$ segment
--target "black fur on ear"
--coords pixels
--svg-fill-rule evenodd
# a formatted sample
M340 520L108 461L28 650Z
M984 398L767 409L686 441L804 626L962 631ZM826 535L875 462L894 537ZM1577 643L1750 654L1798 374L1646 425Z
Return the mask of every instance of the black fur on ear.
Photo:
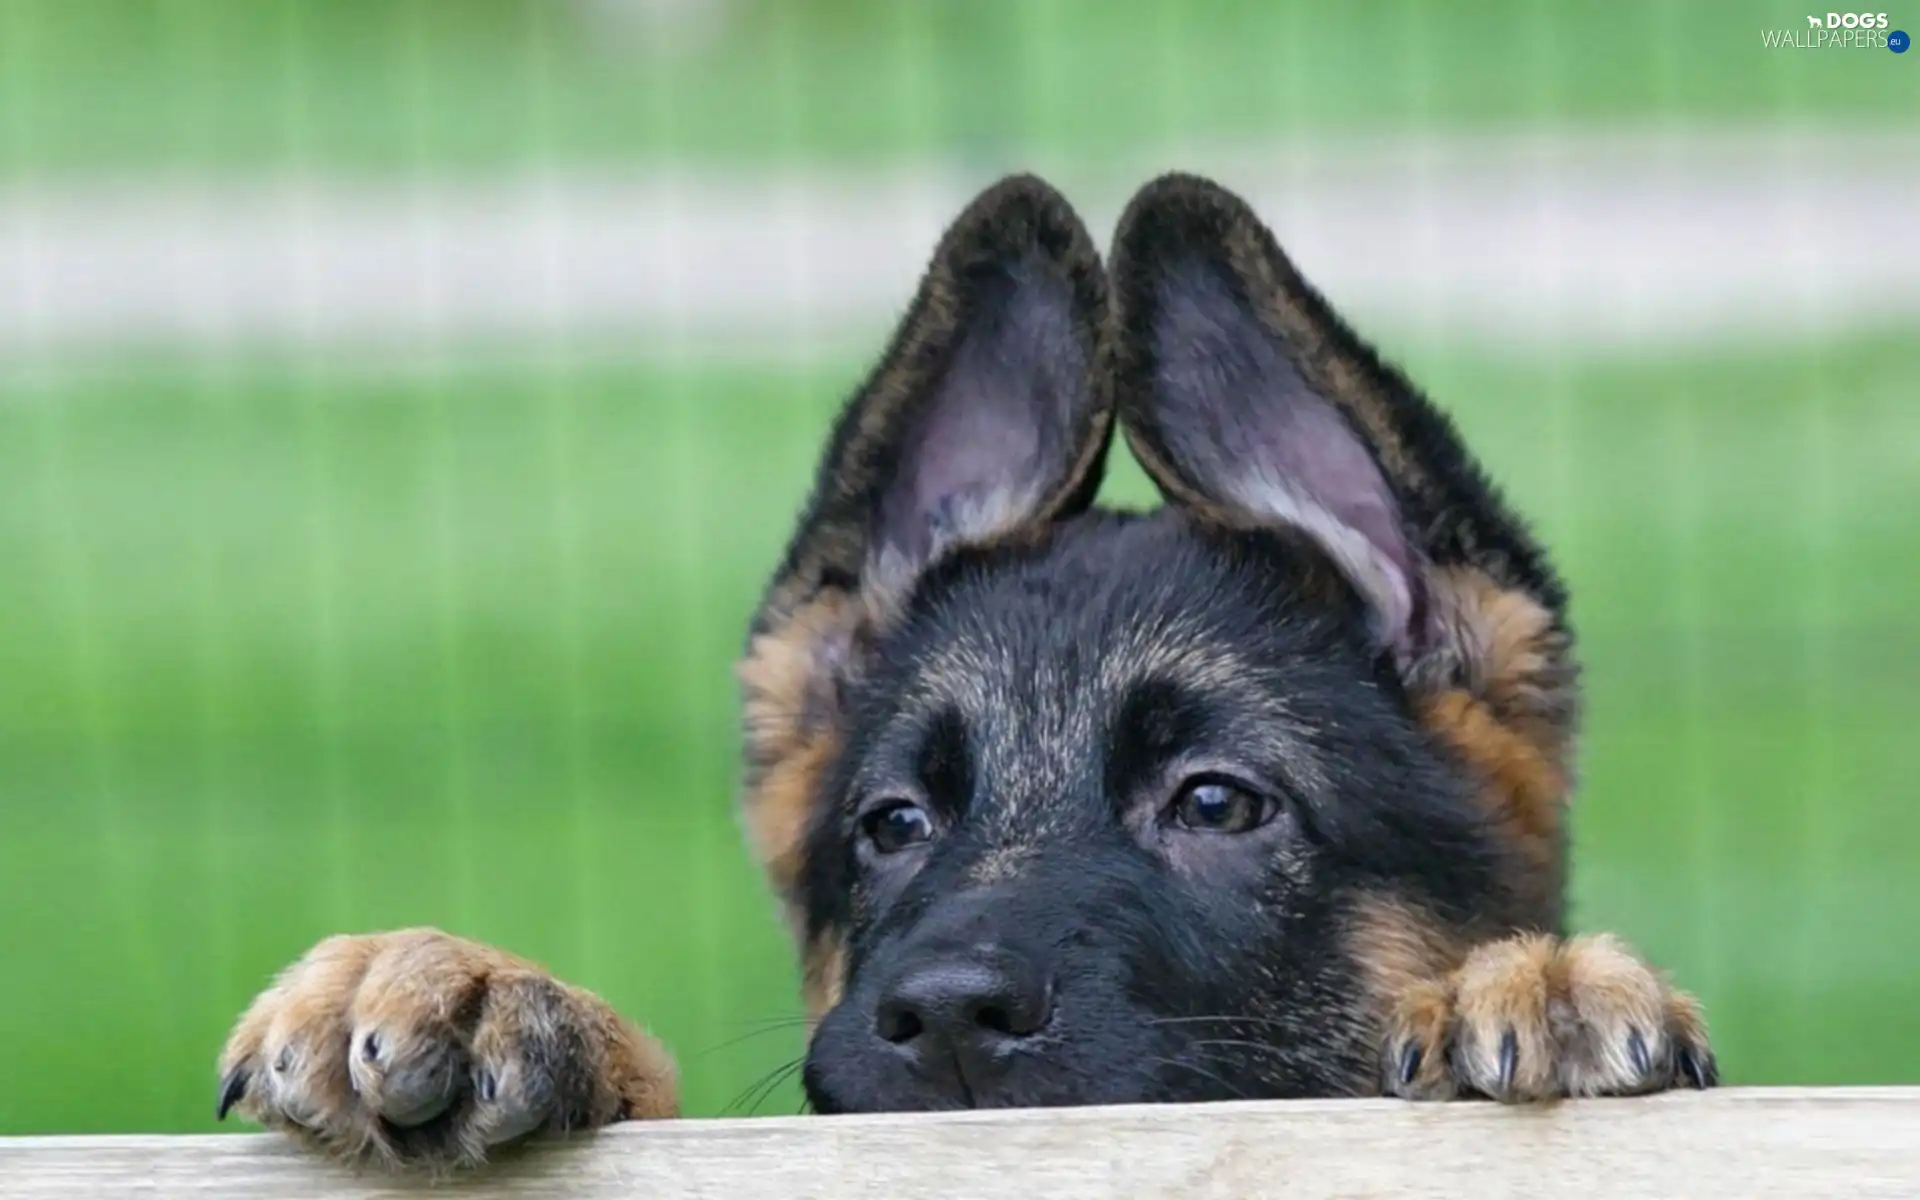
M1120 221L1111 257L1112 301L1100 371L1136 455L1170 501L1227 519L1291 525L1319 542L1370 605L1381 642L1408 668L1445 638L1446 604L1434 595L1436 567L1474 567L1499 587L1522 591L1560 622L1567 597L1542 552L1483 475L1448 419L1342 321L1285 256L1270 231L1241 199L1204 178L1175 174L1152 181L1135 196Z
M1083 510L1098 490L1113 421L1090 377L1106 300L1106 276L1087 230L1063 197L1041 180L1025 175L1006 178L977 197L947 231L888 349L834 426L809 500L755 622L755 633L767 632L825 591L860 591L870 602L894 596L952 545L986 540Z

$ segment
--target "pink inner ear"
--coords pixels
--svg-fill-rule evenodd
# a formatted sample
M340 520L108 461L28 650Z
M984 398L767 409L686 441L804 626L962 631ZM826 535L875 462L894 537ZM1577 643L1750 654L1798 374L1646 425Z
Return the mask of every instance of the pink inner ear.
M1405 660L1417 652L1419 576L1395 501L1376 463L1339 414L1315 396L1282 405L1246 444L1245 474L1228 482L1229 495L1243 507L1287 521L1316 539L1369 601L1379 636Z
M1158 433L1183 476L1204 494L1250 513L1294 525L1316 539L1369 600L1383 641L1404 655L1415 653L1421 614L1419 567L1392 490L1364 442L1334 406L1318 395L1217 267L1197 262L1169 272L1159 291L1155 330Z
M1415 568L1398 509L1390 489L1376 462L1342 417L1331 406L1310 395L1281 406L1262 432L1254 457L1264 484L1292 487L1327 511L1334 519L1358 533L1405 582Z
M1087 400L1087 353L1073 324L1071 286L1055 270L1027 261L990 280L976 280L967 326L951 351L946 368L897 450L897 474L881 499L873 552L914 569L929 562L948 542L987 535L1021 519L1059 485L1071 463L1074 411Z
M1007 419L1006 409L1014 407L1005 396L957 394L949 397L932 415L920 436L911 490L912 513L932 541L955 532L951 525L964 522L967 508L993 504L993 490L1012 481L1033 476L1040 438L1032 423ZM962 386L969 390L993 381L968 378ZM917 548L923 556L931 548L923 543Z

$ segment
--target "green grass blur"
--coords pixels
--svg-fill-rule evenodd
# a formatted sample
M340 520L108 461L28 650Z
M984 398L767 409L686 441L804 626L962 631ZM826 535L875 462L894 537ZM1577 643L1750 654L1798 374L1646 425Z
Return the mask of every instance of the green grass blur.
M42 168L213 167L272 163L408 169L429 146L437 166L481 169L532 157L573 162L835 162L959 151L984 157L1069 152L1086 160L1163 140L1390 129L1447 132L1532 126L1823 121L1858 131L1909 122L1914 100L1911 64L1892 54L1760 52L1760 30L1803 26L1805 6L1785 0L1573 0L1391 0L890 0L736 0L724 27L705 23L695 0L681 18L581 20L581 5L535 0L10 0L0 8L0 98L32 135L26 159Z
M785 935L735 828L735 654L833 413L861 367L700 366L636 352L624 363L516 361L516 347L437 346L415 363L271 359L240 345L233 354L0 364L0 1133L212 1129L213 1059L233 1018L274 971L326 934L429 922L534 957L650 1024L679 1054L690 1113L720 1113L800 1050L795 980ZM922 158L963 165L1127 154L1218 139L1687 127L1913 128L1916 56L1762 52L1758 31L1802 24L1804 8L1768 0L1638 3L1189 0L739 0L727 26L612 27L550 0L7 0L0 4L0 185L129 178L493 176L540 168L797 167ZM1590 697L1573 880L1578 925L1621 931L1705 998L1729 1082L1919 1082L1920 807L1914 804L1920 482L1912 339L1860 335L1793 344L1534 355L1395 343L1547 539L1572 584ZM1112 472L1111 497L1144 504L1151 491L1129 462ZM792 1111L790 1083L758 1107Z
M754 1032L796 1007L785 937L741 847L731 810L735 703L728 670L759 583L778 551L828 416L857 373L609 368L352 379L254 364L208 374L159 366L0 388L0 744L0 946L21 970L0 993L1 1131L210 1128L211 1060L230 1020L270 973L326 933L429 922L524 951L650 1022L682 1055L689 1111L713 1114L800 1049L795 1031ZM1920 1077L1910 1006L1920 964L1913 862L1920 812L1906 803L1920 577L1908 523L1920 500L1906 346L1870 341L1805 352L1616 365L1502 363L1427 353L1411 359L1557 551L1573 584L1592 700L1575 864L1578 923L1623 931L1706 997L1730 1081L1888 1082ZM1108 487L1121 503L1151 495L1130 461ZM762 1111L792 1110L789 1088Z

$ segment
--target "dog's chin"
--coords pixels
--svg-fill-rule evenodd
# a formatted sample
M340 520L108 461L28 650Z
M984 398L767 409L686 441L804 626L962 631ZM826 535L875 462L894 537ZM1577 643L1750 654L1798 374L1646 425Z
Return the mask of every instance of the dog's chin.
M925 1112L1009 1108L1046 1108L1119 1105L1193 1103L1246 1098L1263 1090L1251 1081L1237 1084L1219 1077L1217 1066L1182 1069L1176 1062L1147 1079L1119 1073L1098 1079L1074 1070L1049 1071L1039 1064L1019 1077L989 1087L960 1089L928 1088L904 1073L883 1077L859 1063L825 1064L810 1058L801 1081L810 1110L823 1115L900 1112Z
M916 1113L989 1109L1015 1109L1071 1107L1137 1103L1141 1104L1178 1102L1183 1098L1172 1095L1158 1096L1144 1094L1096 1095L1054 1090L1032 1091L1001 1089L963 1096L931 1093L907 1088L840 1088L810 1085L804 1089L810 1110L821 1115L872 1113Z

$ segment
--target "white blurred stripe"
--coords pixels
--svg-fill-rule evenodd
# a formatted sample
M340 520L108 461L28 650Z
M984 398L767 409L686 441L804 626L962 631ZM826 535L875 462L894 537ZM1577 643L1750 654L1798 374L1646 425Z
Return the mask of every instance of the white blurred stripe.
M566 342L755 357L862 339L902 309L938 233L989 176L956 167L556 174L431 180L242 178L87 180L0 189L0 356L69 358L140 348L401 352L419 344ZM1154 172L1174 166L1210 173L1254 202L1311 279L1361 323L1483 342L1583 346L1913 326L1920 317L1920 137L1692 134L1533 138L1454 138L1216 148L1099 167L1041 168L1075 200L1103 242L1129 190Z

